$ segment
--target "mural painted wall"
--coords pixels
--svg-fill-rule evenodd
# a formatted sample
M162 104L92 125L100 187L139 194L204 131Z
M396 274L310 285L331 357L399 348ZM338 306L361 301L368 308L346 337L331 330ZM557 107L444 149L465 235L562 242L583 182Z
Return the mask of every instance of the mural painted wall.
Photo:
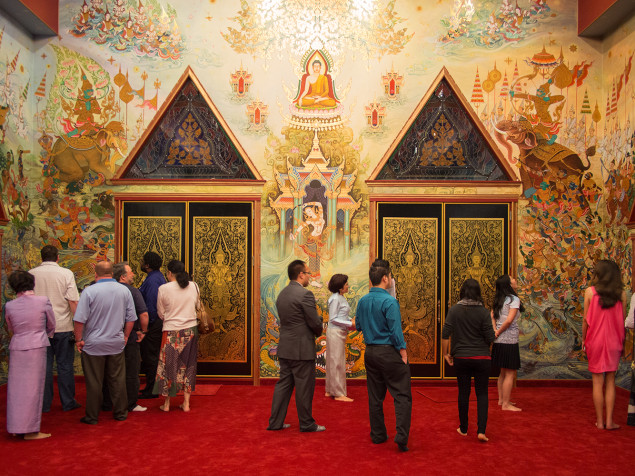
M2 300L12 299L5 279L10 270L38 265L40 247L50 243L61 248L60 264L74 270L80 289L92 280L94 260L114 257L114 194L133 189L110 184L111 178L133 148L187 66L191 66L242 146L267 182L263 189L261 236L260 376L276 376L277 318L274 299L287 282L286 265L294 258L306 259L313 273L310 286L326 321L327 281L334 272L346 272L350 278L349 300L354 314L357 299L368 291L369 221L368 189L365 182L442 67L446 66L522 181L522 195L519 199L519 292L527 309L521 319L521 378L580 378L588 376L581 346L582 298L594 261L602 256L617 260L630 284L630 250L624 223L635 198L633 117L635 100L632 70L635 19L631 19L603 43L576 37L575 0L423 1L412 0L271 2L255 0L168 2L161 0L61 0L60 5L60 38L34 42L0 16L0 161L3 201L11 222L4 231ZM363 342L360 334L351 332L347 345L347 370L350 377L363 376ZM0 350L1 376L6 375L7 331L3 320ZM321 337L317 373L323 376L325 339ZM140 185L135 191L157 191ZM213 186L196 191L219 192Z

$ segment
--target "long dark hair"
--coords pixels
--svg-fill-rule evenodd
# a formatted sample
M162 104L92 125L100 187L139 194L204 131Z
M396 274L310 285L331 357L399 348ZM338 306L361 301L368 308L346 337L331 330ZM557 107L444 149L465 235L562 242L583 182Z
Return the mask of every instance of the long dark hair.
M495 294L493 300L492 309L494 313L494 317L497 319L500 317L500 313L504 305L506 298L511 295L518 297L518 296L511 284L511 279L509 275L505 274L498 278L495 283ZM524 312L524 307L521 301L519 312Z
M189 284L190 279L189 274L185 272L185 268L184 264L180 261L176 260L172 260L168 263L167 268L175 277L178 284L181 288L186 288Z
M608 260L601 260L596 263L592 280L596 290L600 297L600 304L602 308L609 308L614 306L621 298L624 287L622 280L620 269L614 261Z

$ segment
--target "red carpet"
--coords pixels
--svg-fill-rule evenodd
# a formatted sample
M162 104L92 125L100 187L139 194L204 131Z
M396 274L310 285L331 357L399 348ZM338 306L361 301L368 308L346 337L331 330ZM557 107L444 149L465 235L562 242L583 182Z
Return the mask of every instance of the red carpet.
M337 402L324 396L324 386L317 385L313 406L315 419L328 429L322 433L300 434L293 398L286 419L292 428L275 432L265 431L269 415L273 386L226 385L213 397L192 396L190 414L177 409L182 397L175 397L172 411L166 414L158 409L162 399L143 400L149 407L147 412L130 414L125 422L113 421L111 413L103 412L98 425L90 426L79 423L83 408L64 414L56 400L51 412L43 416L42 431L54 433L51 439L25 442L6 433L6 386L0 387L0 442L3 474L14 475L48 474L133 475L216 474L314 475L337 474L357 475L412 474L522 474L575 475L628 474L632 472L635 428L626 426L627 394L620 390L616 403L616 422L623 427L617 431L596 430L590 388L538 387L520 387L514 390L513 399L523 411L519 413L503 412L491 401L487 433L490 443L478 443L475 433L476 403L471 404L468 437L461 437L456 432L458 421L456 402L436 403L418 392L438 392L425 384L413 387L413 414L408 453L399 453L394 442L394 416L391 397L387 397L385 411L390 441L374 446L369 439L366 387L349 385L349 395L356 400L352 403ZM84 387L80 382L76 391L79 403L86 401ZM442 388L444 394L436 393L445 400L449 388Z
M413 390L435 403L456 403L458 398L458 389L456 385L452 386L436 387L430 387L426 386L422 387L414 387ZM497 403L498 398L497 389L498 388L490 386L488 389L488 399ZM476 401L476 396L473 386L470 395L470 401Z
M212 396L216 395L218 391L221 387L221 385L209 384L198 384L197 382L193 395L194 397L199 396Z

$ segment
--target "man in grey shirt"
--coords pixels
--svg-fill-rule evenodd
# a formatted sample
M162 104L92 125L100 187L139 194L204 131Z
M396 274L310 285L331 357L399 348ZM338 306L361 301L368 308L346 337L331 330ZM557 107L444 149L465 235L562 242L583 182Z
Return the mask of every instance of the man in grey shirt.
M102 388L105 376L113 403L113 417L117 420L125 420L128 414L125 375L124 346L137 319L132 296L129 290L114 280L112 263L103 260L95 265L95 283L84 290L81 295L74 318L74 329L77 349L81 354L82 365L86 384L86 414L80 421L87 424L96 424L102 403Z

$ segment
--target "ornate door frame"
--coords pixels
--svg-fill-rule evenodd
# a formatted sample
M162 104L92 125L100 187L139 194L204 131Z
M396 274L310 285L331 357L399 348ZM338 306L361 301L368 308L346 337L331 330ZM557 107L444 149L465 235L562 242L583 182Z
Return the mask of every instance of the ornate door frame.
M115 262L123 260L123 241L124 237L123 214L123 203L128 202L208 202L212 203L233 202L244 202L251 203L252 211L252 230L251 234L252 250L252 270L250 283L251 291L251 377L241 377L237 378L221 377L225 379L230 378L234 381L246 380L258 386L260 382L259 368L260 304L260 234L261 194L250 193L246 192L233 195L221 194L175 194L139 193L123 193L115 194Z
M509 273L515 276L518 264L518 234L517 230L518 224L518 193L493 194L489 193L462 195L441 195L433 191L429 194L406 194L402 193L390 194L373 194L369 195L370 209L370 229L369 264L380 255L378 248L379 244L378 233L380 228L378 221L379 216L378 209L380 203L402 204L439 204L443 206L447 204L503 204L509 206L509 221L508 244L509 253L508 260ZM446 375L445 365L441 365L441 375L433 377L413 377L413 379L447 379L456 378ZM441 306L438 317L439 333L445 320L445 306ZM449 298L446 294L444 285L441 285L440 299L445 301ZM445 263L441 263L441 280L448 279L445 272ZM442 360L440 347L436 350L438 359ZM441 259L446 260L445 255Z

